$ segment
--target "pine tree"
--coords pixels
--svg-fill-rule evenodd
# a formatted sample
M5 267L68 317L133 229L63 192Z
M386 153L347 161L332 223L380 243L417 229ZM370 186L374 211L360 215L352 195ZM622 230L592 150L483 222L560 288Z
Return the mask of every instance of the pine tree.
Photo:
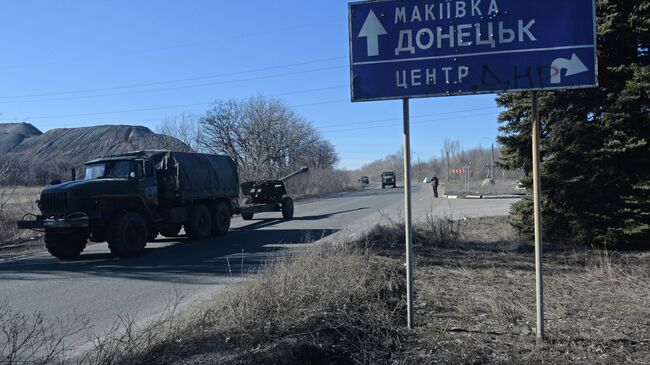
M540 93L542 177L544 233L547 239L569 239L591 244L650 246L650 82L650 0L597 0L598 26L599 88ZM507 110L499 116L500 128L499 142L503 144L502 159L506 167L524 169L528 188L532 185L530 93L500 94L496 103ZM529 196L512 208L513 225L523 233L532 232L532 198Z

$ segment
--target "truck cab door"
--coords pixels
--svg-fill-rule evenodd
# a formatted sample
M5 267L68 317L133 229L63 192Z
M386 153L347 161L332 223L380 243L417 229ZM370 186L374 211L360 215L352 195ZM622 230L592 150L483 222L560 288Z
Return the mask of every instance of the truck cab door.
M151 160L145 159L147 160L135 160L135 172L138 192L145 202L149 207L158 206L159 204L157 180L156 179L154 166Z

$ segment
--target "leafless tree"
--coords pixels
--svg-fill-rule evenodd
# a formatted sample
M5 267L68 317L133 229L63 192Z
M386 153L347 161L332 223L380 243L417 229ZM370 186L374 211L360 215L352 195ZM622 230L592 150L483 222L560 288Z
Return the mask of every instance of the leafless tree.
M255 97L242 101L232 100L216 102L201 120L202 132L199 142L202 149L214 153L223 153L232 157L238 166L242 179L249 179L278 176L302 165L316 165L326 168L332 167L338 159L332 145L323 139L310 123L290 109L287 105L278 100L261 97Z
M166 118L162 120L156 128L156 133L173 137L181 142L186 146L176 143L177 145L173 145L168 149L177 150L185 150L187 145L193 151L199 152L200 150L199 138L201 134L201 126L199 116L190 112L184 112L179 115ZM173 143L173 140L168 141Z
M446 162L446 181L449 182L450 178L451 160L457 157L461 149L459 141L455 140L454 141L446 139L443 144L442 153Z
M421 169L424 176L437 176L442 177L443 171L447 171L445 174L450 182L461 177L457 175L450 175L450 170L455 169L463 169L465 165L470 165L470 180L481 180L486 177L491 160L491 150L480 147L464 150L458 141L452 141L448 140L444 142L441 156L432 158L429 161L414 165L416 169ZM372 180L376 180L381 172L390 170L394 171L398 174L398 178L402 178L402 155L398 152L387 156L383 159L377 160L365 165L354 172L355 176L369 175ZM501 180L517 180L521 175L521 171L509 171L503 170L498 172ZM499 155L500 148L495 145L495 165L498 166Z

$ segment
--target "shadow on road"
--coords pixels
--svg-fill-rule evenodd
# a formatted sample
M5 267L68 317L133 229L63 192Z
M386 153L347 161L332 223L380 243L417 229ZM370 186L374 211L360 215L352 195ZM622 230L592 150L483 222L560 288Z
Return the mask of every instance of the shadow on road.
M315 221L327 219L337 215L359 211L370 209L372 209L368 207L362 207L353 209L336 212L309 216L295 217L291 220L296 221ZM261 218L257 219L253 219L254 223L241 227L242 230L251 230L263 228L286 222L286 221L280 218Z
M45 274L60 278L75 280L73 273L115 278L130 278L143 280L197 283L197 278L209 274L220 276L236 276L256 270L281 256L294 251L298 251L304 247L301 243L310 242L333 234L337 230L250 230L232 230L228 235L199 241L189 241L182 238L172 240L178 243L160 247L155 246L170 240L164 239L149 245L142 256L126 259L113 259L109 253L83 253L77 261L60 261L50 256L40 255L18 260L0 263L0 280L43 280L40 274Z

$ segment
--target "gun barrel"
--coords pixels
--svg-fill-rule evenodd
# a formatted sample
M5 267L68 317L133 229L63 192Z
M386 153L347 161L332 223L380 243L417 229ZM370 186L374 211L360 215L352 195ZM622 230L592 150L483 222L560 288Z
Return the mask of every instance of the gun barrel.
M279 179L281 181L285 181L303 173L307 172L310 169L307 167L303 167L298 170L290 174Z

